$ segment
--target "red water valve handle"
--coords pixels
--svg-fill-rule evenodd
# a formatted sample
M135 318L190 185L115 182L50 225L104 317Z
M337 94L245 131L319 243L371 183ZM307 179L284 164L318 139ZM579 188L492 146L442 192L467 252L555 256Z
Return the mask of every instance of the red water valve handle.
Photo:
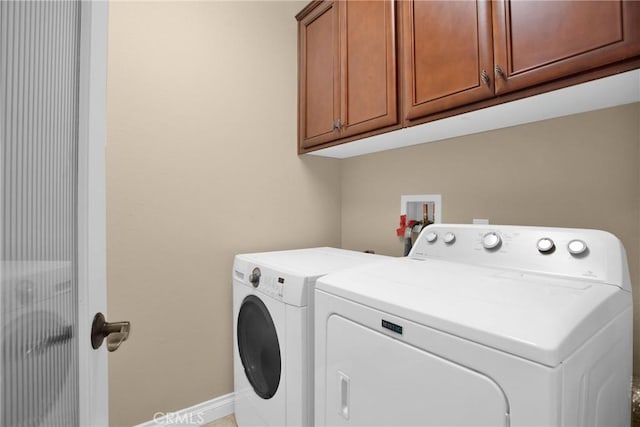
M405 232L406 226L406 215L401 215L400 218L400 222L399 226L396 230L396 233L398 237L403 237Z

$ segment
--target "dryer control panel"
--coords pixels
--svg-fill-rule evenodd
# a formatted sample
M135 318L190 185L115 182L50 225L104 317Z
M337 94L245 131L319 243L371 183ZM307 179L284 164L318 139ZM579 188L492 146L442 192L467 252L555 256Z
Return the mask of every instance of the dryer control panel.
M432 258L465 263L547 274L554 274L614 285L630 291L631 289L625 251L619 239L610 233L598 230L542 227L451 224L434 224L424 228L408 256L419 259L427 259Z

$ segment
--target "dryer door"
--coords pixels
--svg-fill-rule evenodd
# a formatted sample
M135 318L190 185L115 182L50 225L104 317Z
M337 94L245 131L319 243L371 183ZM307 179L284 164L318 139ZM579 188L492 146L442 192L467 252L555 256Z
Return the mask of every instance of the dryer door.
M326 394L325 425L340 426L508 426L508 403L500 387L488 377L401 341L334 314L328 319L327 326L326 369L325 374Z
M265 304L257 297L249 294L243 301L239 311L237 323L237 337L239 354L247 377L255 392L263 399L269 399L274 396L279 386L281 375L281 358L279 342L274 322Z

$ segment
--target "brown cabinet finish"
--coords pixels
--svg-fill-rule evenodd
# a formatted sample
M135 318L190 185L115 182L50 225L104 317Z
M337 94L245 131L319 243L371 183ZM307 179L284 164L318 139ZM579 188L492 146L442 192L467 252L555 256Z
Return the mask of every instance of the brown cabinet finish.
M339 113L340 106L339 93L339 83L336 77L339 73L338 38L338 2L325 1L299 22L299 138L301 147L305 148L320 144L335 139L338 135L338 130L334 125Z
M342 102L340 119L343 125L341 138L377 129L397 123L396 72L394 1L373 1L340 1L342 9L341 54L342 65L341 84Z
M640 0L464 0L313 0L296 17L299 22L299 154L377 134L535 95L640 67ZM395 33L399 37L401 57L397 65ZM396 29L396 7L399 17ZM397 80L396 69L402 79Z
M400 1L402 24L405 120L409 120L462 105L494 96L493 77L493 58L491 24L491 3L485 0L471 1L417 1Z
M351 137L398 123L396 87L397 83L396 70L395 27L394 1L325 1L313 2L298 15L299 25L299 148L301 152L339 139Z
M640 1L521 1L495 0L493 4L493 28L495 63L496 94L518 90L556 79L562 78L639 55L640 51Z

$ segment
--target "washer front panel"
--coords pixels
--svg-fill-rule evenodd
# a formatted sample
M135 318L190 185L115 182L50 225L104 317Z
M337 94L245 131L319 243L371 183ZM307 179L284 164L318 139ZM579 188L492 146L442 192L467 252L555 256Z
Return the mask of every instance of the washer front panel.
M234 331L233 335L234 353L234 410L238 426L285 425L287 404L286 385L288 380L286 355L288 351L285 324L285 304L269 296L260 293L253 287L234 280L233 285L233 321ZM240 309L245 301L250 296L259 299L266 309L272 321L279 345L280 361L280 377L278 387L270 398L266 399L257 394L253 386L249 380L240 354L238 338Z

